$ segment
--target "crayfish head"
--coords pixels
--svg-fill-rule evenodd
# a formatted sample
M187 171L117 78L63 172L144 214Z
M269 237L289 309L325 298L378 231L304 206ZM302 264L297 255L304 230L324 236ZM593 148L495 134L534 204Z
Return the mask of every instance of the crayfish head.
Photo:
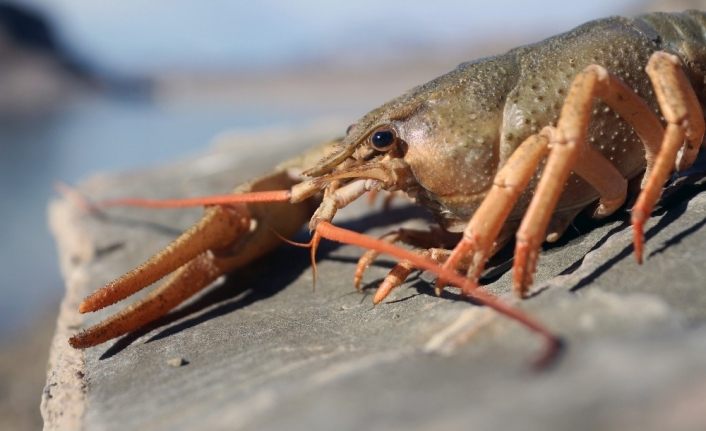
M328 195L335 189L341 188L357 181L366 180L365 190L407 190L415 187L414 176L404 157L407 147L399 132L398 125L411 115L420 107L422 103L404 103L394 100L369 113L349 127L344 138L338 143L313 167L303 172L303 175L313 178L302 183L294 191L294 196L310 194L314 191L325 191Z
M505 97L515 81L512 73L498 72L498 69L513 71L512 60L503 58L493 65L483 61L464 64L452 72L416 88L370 112L349 128L344 138L329 155L303 174L322 179L326 187L339 181L351 181L355 178L375 179L383 189L404 191L445 219L468 220L489 190L498 168L502 163L501 136L504 126Z
M400 137L397 127L398 121L410 115L410 109L393 110L380 108L365 116L360 121L349 128L344 138L332 147L328 154L313 167L302 173L311 178L293 187L291 191L292 202L303 200L315 194L323 192L322 201L310 224L312 230L320 220L331 221L337 210L344 207L368 191L386 190L391 191L401 190L411 194L417 187L417 183L410 167L405 160L406 144Z
M348 127L346 134L339 144L315 166L304 172L304 175L318 177L333 172L352 159L358 163L386 153L399 157L404 155L404 143L400 138L397 128L398 124L413 115L424 103L423 99L416 100L406 96L401 96L368 113L355 123Z

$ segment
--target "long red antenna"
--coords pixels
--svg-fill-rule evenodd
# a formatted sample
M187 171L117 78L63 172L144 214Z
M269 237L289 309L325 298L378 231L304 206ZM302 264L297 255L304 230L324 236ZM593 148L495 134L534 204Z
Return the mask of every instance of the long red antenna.
M214 195L190 198L166 199L124 198L109 199L93 202L76 189L62 182L56 182L54 186L59 193L74 201L80 207L87 211L110 207L125 206L152 208L178 208L214 205L224 205L242 203L287 202L291 201L291 190L280 190L251 192L236 194Z
M110 199L97 202L95 205L103 208L117 206L130 206L152 208L178 208L213 205L224 205L242 203L275 202L289 202L291 197L291 193L288 189L271 191L251 192L239 194L216 195L190 198L174 199L154 199L128 198Z
M367 249L373 249L381 253L388 254L400 259L409 261L418 268L429 271L461 288L463 294L517 321L526 327L542 336L547 343L545 350L539 359L535 363L538 367L542 367L552 362L559 352L562 345L562 341L543 325L519 309L511 306L498 298L478 288L476 284L454 271L445 269L431 259L384 241L352 231L335 226L328 222L320 221L316 228L316 232L322 237L345 244L355 245Z

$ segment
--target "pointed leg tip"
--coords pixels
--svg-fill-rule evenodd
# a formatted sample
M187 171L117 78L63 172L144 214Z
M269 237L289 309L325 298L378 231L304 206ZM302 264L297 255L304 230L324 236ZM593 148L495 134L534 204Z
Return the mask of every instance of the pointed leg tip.
M69 338L68 342L70 346L76 349L84 349L90 346L85 343L85 340L81 333L78 334L73 336Z
M518 265L516 259L516 264L513 266L512 289L515 296L519 298L522 298L526 289L525 276L525 271L526 269L524 265Z
M373 304L376 305L383 301L387 298L394 288L398 287L400 283L387 279L381 283L378 288L373 298Z
M566 344L562 338L558 337L552 337L548 342L548 343L541 355L533 363L533 370L541 372L547 370L558 363L565 350Z
M526 294L525 296L526 286L520 281L515 281L517 280L513 281L513 287L512 289L514 297L520 299L525 299Z
M354 282L353 282L355 290L358 292L361 292L361 280L359 279L354 279Z
M478 289L479 285L475 282L471 280L467 280L469 281L462 287L462 293L466 296L470 298L473 298L474 292Z
M79 313L83 314L97 311L102 309L118 301L106 302L104 297L99 296L94 294L90 295L83 300L79 306Z
M434 284L434 292L437 297L439 297L443 294L444 286L446 286L447 282L448 281L442 278L437 278ZM446 269L445 265L441 268Z
M513 286L513 291L514 295L517 299L524 300L528 298L528 287L523 284L521 284Z
M513 269L513 290L516 296L524 299L532 284L535 275L538 250L532 248L526 243L518 243L515 250Z
M534 268L528 268L525 266L520 269L516 268L513 268L513 293L516 298L524 300L528 298L528 294L531 287L533 283L534 272Z
M642 226L641 224L635 223L633 226L633 235L634 253L636 260L638 264L643 264L644 242L644 236Z
M447 280L440 277L438 278L437 278L434 284L434 291L436 295L437 296L441 296L442 292L443 294L444 287L448 284Z

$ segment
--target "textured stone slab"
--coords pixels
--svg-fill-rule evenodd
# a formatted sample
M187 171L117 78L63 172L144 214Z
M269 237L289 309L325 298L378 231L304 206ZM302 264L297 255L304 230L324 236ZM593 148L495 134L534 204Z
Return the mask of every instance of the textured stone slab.
M533 373L528 365L540 346L536 337L515 323L449 295L434 297L426 275L412 279L380 306L371 307L372 282L365 295L354 292L351 280L359 249L325 244L320 253L320 280L314 293L307 252L287 245L246 270L231 275L150 329L85 351L70 350L66 340L73 332L115 311L117 307L84 317L75 313L79 298L140 262L199 217L199 211L149 211L118 208L102 219L85 215L61 199L51 205L50 218L59 244L67 291L53 344L43 410L47 429L333 429L594 429L621 430L704 429L706 425L706 259L702 245L706 240L706 194L699 184L688 186L648 223L647 264L638 267L633 258L626 213L545 251L540 259L536 296L520 305L566 338L569 348L557 366L543 373ZM96 177L81 186L90 196L184 196L225 191L308 145L330 135L332 128L320 127L305 131L247 136L227 140L205 156L151 171ZM418 223L424 212L399 205L385 213L360 204L341 214L338 224L360 231L380 234L411 218ZM501 266L487 289L507 296L510 274ZM371 282L383 276L391 264L383 260L366 274Z

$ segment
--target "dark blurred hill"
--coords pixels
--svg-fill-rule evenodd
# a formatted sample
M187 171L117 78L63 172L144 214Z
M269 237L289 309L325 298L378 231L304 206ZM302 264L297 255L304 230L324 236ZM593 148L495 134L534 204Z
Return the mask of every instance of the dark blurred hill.
M64 48L58 39L52 25L40 12L23 5L5 2L0 4L0 116L7 116L41 114L52 110L74 90L88 82L88 69Z
M50 18L39 10L26 5L10 2L0 2L0 116L35 115L53 111L74 94L83 91L95 91L108 92L120 96L132 96L138 94L146 94L149 87L148 79L112 76L105 73L100 73L87 62L82 59L61 40Z
M37 54L42 54L55 60L65 69L77 76L89 77L89 71L85 64L81 61L60 42L52 25L40 12L29 7L11 3L0 3L0 28L4 33L5 43L9 43L17 49L33 52Z

